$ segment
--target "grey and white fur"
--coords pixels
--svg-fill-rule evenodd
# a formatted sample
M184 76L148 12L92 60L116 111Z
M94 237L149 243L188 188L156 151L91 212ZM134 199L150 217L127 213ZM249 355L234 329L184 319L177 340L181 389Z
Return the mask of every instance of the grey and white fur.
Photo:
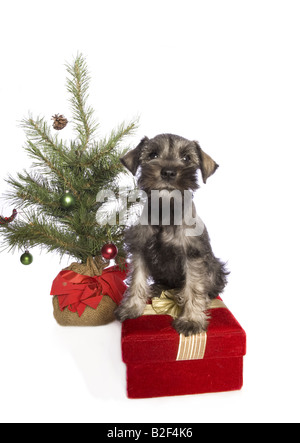
M139 224L129 227L125 234L125 242L130 258L129 286L121 303L116 312L116 317L122 322L126 319L138 317L142 315L148 299L159 294L162 289L176 289L176 301L182 308L182 314L172 323L175 329L186 336L206 331L209 321L207 310L211 300L217 297L223 290L227 281L227 274L224 263L214 256L206 228L203 224L202 234L195 236L186 236L186 229L191 227L183 220L181 225L170 224L146 225ZM151 139L144 137L137 147L126 154L121 160L124 166L134 175L138 174L138 187L148 194L148 205L151 210L151 190L166 191L179 190L182 194L186 190L195 191L199 186L197 178L197 172L200 168L204 184L216 170L218 166L214 160L202 150L197 142L188 140L182 137L170 134L161 134ZM193 216L197 214L193 203ZM148 282L152 281L153 285Z

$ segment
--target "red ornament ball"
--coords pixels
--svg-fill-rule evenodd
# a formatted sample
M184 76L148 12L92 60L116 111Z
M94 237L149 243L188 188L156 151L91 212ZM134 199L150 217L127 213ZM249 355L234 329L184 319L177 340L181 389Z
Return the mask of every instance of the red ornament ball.
M110 260L115 258L118 253L118 251L117 247L113 243L109 243L109 244L104 245L101 250L102 257L107 260Z

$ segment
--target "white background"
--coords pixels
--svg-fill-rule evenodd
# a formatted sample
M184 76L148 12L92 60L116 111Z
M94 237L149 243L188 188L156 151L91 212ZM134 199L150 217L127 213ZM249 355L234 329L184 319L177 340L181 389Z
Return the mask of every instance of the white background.
M140 128L130 141L134 146L144 134L150 137L162 132L171 132L199 141L203 149L220 164L220 169L196 195L198 211L208 228L216 255L228 262L231 274L223 299L247 332L248 345L244 374L244 388L238 392L142 400L127 400L125 389L125 367L121 361L119 323L93 329L65 329L58 326L52 316L50 289L52 281L68 260L32 249L35 261L30 267L21 266L19 259L21 252L0 254L1 283L0 306L0 420L4 422L221 422L299 421L299 307L299 209L300 91L299 27L300 1L254 0L201 1L153 0L13 1L1 4L0 44L1 48L0 91L1 97L0 119L1 135L0 195L7 191L5 177L29 167L30 162L22 148L26 136L17 124L29 112L48 118L58 112L70 116L65 88L65 62L71 61L79 50L86 56L92 77L90 101L101 124L100 132L103 136L122 121L140 114ZM3 215L10 215L13 207L1 199L0 210ZM62 135L65 139L73 136L69 126Z

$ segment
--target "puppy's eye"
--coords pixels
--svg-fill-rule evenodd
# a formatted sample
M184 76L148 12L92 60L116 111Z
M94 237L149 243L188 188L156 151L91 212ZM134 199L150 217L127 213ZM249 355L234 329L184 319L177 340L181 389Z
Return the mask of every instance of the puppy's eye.
M152 160L158 158L158 153L155 151L149 154L149 159Z
M189 162L190 160L190 156L188 155L184 155L182 158L183 161L185 162Z

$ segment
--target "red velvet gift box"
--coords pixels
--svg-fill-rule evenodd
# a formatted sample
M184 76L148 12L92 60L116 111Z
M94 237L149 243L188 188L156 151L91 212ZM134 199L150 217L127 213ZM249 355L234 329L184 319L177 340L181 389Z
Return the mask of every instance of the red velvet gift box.
M243 357L246 352L246 334L231 312L227 308L219 297L213 301L212 307L209 311L210 321L207 332L187 337L178 334L172 326L173 314L171 308L166 307L156 311L149 304L142 317L125 321L122 327L122 352L123 360L127 367L127 390L129 398L145 398L206 393L238 390L242 388L243 382ZM172 315L151 315L158 313L171 312Z

